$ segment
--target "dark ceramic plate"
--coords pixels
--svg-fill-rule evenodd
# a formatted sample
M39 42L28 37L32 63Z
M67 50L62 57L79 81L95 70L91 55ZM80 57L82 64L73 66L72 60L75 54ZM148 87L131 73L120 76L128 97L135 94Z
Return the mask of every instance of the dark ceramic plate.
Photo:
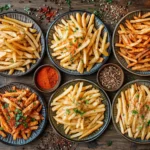
M18 87L16 88L26 89L24 88L28 88L32 91L30 92L36 93L36 96L37 94L39 100L43 106L42 111L41 109L41 114L44 118L39 125L39 128L38 129L33 131L31 135L27 140L21 139L13 140L13 137L9 134L8 133L6 138L2 138L4 137L0 136L0 141L4 142L5 144L18 146L27 144L37 138L43 131L45 127L47 120L47 108L45 102L41 96L38 92L28 85L22 83L14 82L15 83L11 83L7 85L5 85L0 87L0 93L5 93L3 92L8 91L14 86Z
M21 12L5 12L7 13L2 13L0 14L0 18L4 17L2 16L7 16L13 18L24 22L31 23L33 24L33 28L34 28L39 32L41 33L41 39L40 37L41 45L41 49L40 58L39 60L38 58L36 63L31 65L30 69L25 72L17 71L16 71L11 75L8 74L8 71L6 71L0 72L0 75L12 77L22 76L27 74L31 72L31 71L37 67L43 58L44 57L45 45L45 41L43 33L39 25L29 16Z
M67 82L60 87L55 92L51 97L49 101L48 108L48 115L50 123L54 129L59 135L68 140L75 142L89 142L94 140L100 136L106 129L109 124L111 117L111 104L109 98L105 92L101 89L100 89L98 85L91 81L90 81L83 79L77 79ZM84 82L84 85L93 85L93 87L100 90L101 95L103 99L102 103L103 102L105 104L106 108L104 121L104 125L98 130L94 132L88 136L82 139L76 139L78 138L71 139L70 136L65 134L64 130L63 125L58 125L53 117L53 116L57 114L51 110L51 103L55 97L56 98L59 95L64 91L64 88L68 88L70 85L74 85L78 82Z
M60 61L56 59L56 58L52 56L52 49L50 49L50 45L52 44L51 41L53 39L54 27L55 25L61 23L61 19L65 19L63 20L69 19L70 14L71 15L75 16L77 12L78 13L83 14L85 12L90 15L91 15L91 13L86 11L78 10L73 10L75 11L70 11L63 14L57 17L57 18L49 27L47 33L46 40L47 50L48 56L52 63L62 71L68 74L75 75L89 75L95 72L108 60L109 56L107 56L108 57L103 56L104 59L102 63L97 64L96 63L93 67L89 72L85 71L81 74L79 72L70 70L62 67L61 65L60 67ZM103 29L102 34L104 34L104 32L108 32L107 42L110 42L111 44L111 38L108 30L104 23L97 17L95 17L95 25L97 29L100 25L104 25L104 31ZM110 55L111 50L111 46L109 46L108 51L109 55Z
M132 142L140 144L150 144L150 140L142 140L138 138L136 139L128 137L128 136L127 134L123 134L121 133L119 124L117 124L115 120L116 120L117 112L116 106L118 98L120 97L122 91L124 91L131 87L132 84L136 83L138 85L142 85L142 84L150 88L150 81L146 80L135 80L133 81L132 81L126 84L118 91L113 100L112 107L112 120L115 127L115 128L119 134L120 134L126 139Z
M116 47L115 44L116 43L119 41L119 36L117 31L119 30L119 26L120 24L124 24L126 19L133 19L133 16L137 16L140 11L142 14L149 12L150 12L150 9L146 9L144 10L138 10L130 12L121 19L117 24L113 33L112 42L113 54L114 52L115 57L122 67L131 73L136 75L143 76L150 76L150 71L134 71L129 68L127 68L127 64L123 57L120 56L118 52L119 51L119 47Z

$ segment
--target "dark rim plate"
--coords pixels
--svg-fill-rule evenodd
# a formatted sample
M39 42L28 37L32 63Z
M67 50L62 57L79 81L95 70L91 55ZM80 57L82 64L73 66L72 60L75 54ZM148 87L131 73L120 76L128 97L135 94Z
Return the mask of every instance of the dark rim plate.
M4 12L6 13L1 13L0 16L1 19L3 16L7 16L15 19L19 19L18 20L30 23L32 23L34 28L37 29L38 32L41 32L41 39L40 37L41 45L41 49L40 58L39 60L38 58L36 63L31 65L30 69L25 72L17 71L16 71L11 75L8 74L8 71L6 71L0 72L0 75L12 77L22 76L27 74L34 70L39 64L43 58L44 57L45 47L45 42L44 35L41 28L40 27L30 16L24 13L20 12Z
M127 68L127 64L123 57L120 56L118 52L119 48L115 46L115 43L117 43L119 38L118 36L118 32L117 32L119 28L120 23L121 24L124 24L126 19L131 19L134 17L132 16L137 16L137 15L140 11L142 14L145 13L150 12L150 9L146 9L142 10L138 10L130 12L123 17L122 18L117 24L114 30L112 40L112 46L114 55L116 59L124 69L133 74L140 76L150 76L150 71L134 71L129 68Z
M114 126L118 133L124 137L126 139L132 142L140 144L150 144L150 140L142 140L138 138L139 139L136 139L128 137L128 135L126 134L123 135L120 130L119 124L116 124L115 119L116 121L117 108L116 110L117 99L120 97L121 91L124 91L130 87L131 87L131 84L137 83L139 85L143 84L149 87L150 89L150 81L148 80L136 80L129 82L122 87L117 93L114 98L112 104L112 119Z
M8 84L0 87L0 93L4 93L6 90L10 90L12 88L10 87L16 86L18 88L29 88L33 93L37 93L35 94L37 95L39 100L43 106L42 111L41 109L41 113L44 118L44 120L39 124L39 128L37 130L33 131L30 137L28 137L30 138L26 140L22 139L13 140L13 137L9 134L8 133L6 138L2 138L4 137L0 136L0 141L6 144L10 145L19 146L27 144L36 139L44 130L47 120L47 108L44 100L43 99L43 98L38 92L28 85L27 85L23 83L14 82L9 84Z
M63 14L57 17L55 21L50 25L47 32L46 39L47 53L50 60L54 65L62 71L68 74L74 75L89 75L95 72L108 60L109 56L105 57L107 56L103 56L104 59L102 63L96 64L94 66L89 72L85 71L81 74L80 73L76 71L72 71L68 69L63 68L60 64L59 60L58 60L54 57L51 55L52 51L49 46L50 44L51 46L51 41L53 36L52 36L54 32L54 25L58 24L61 20L62 18L64 19L68 19L70 15L76 16L75 15L78 11L81 14L85 12L90 15L93 14L87 11L81 10L72 10L74 11L70 11ZM110 45L111 45L111 37L109 33L109 31L106 26L99 18L95 16L95 24L97 29L101 24L104 25L104 29L102 33L103 35L104 31L108 32L107 42L110 42ZM111 50L111 46L110 47L109 45L108 52L110 56Z
M70 141L81 143L84 142L89 142L94 140L99 137L99 136L103 134L104 130L105 131L109 124L111 117L111 104L109 98L105 92L105 91L101 89L98 85L91 81L83 79L74 79L76 80L72 80L68 82L67 82L60 87L54 92L49 101L48 108L48 115L49 121L54 130L62 137ZM103 102L106 106L106 110L104 114L105 115L104 124L101 128L93 133L87 137L84 138L80 140L76 139L72 139L67 135L64 133L63 125L57 125L57 124L53 117L55 114L55 112L52 112L51 107L51 103L56 96L63 92L63 89L69 87L70 85L74 85L78 82L84 82L84 85L90 85L88 84L94 85L92 86L100 90L101 95L104 100L103 101Z

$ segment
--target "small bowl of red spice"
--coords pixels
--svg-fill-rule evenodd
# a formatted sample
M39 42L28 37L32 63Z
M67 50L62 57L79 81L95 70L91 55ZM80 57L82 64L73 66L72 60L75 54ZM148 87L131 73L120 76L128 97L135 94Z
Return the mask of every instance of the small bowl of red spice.
M104 89L105 91L109 91L111 92L116 91L123 85L124 79L124 73L121 67L116 64L112 63L108 63L108 64L103 65L99 70L97 74L97 81L100 87Z
M37 89L42 92L49 93L47 92L52 92L57 89L59 85L61 80L61 76L60 73L57 68L51 65L47 64L45 65L43 65L38 68L37 69L34 74L34 83Z

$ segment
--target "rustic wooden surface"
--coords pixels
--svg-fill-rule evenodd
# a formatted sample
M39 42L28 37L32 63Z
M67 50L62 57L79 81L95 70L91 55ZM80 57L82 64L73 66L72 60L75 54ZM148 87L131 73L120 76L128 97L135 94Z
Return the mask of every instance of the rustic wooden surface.
M25 146L17 147L10 146L0 143L0 150L43 150L53 149L57 150L62 149L66 149L89 150L87 149L96 150L100 149L103 150L127 150L125 149L132 150L150 150L150 145L141 145L132 143L126 140L117 133L113 126L112 121L109 126L102 136L97 139L96 141L89 143L75 145L71 148L64 147L58 146L56 140L61 140L54 132L48 123L46 130L38 139ZM15 9L19 11L23 11L24 13L24 10L23 10L25 6L38 8L44 4L48 5L55 8L61 8L62 6L62 10L59 11L60 13L65 12L69 10L67 4L62 0L64 5L60 6L57 4L55 4L54 0L31 0L31 2L28 0L21 0L25 2L23 3L19 3L19 0L0 0L0 6L7 4L5 3L9 3L14 6L12 7ZM143 8L150 8L150 0L131 0L132 4L129 6L127 6L128 0L113 0L113 1L112 5L119 8L124 7L125 7L125 12ZM103 2L106 0L98 0L95 2L83 0L83 2L80 0L72 0L72 8L70 9L81 9L88 10L89 8L93 9L95 8L99 9L101 6L101 2ZM34 87L32 78L33 76L34 71L31 73L23 77L15 78L8 78L0 76L0 85L3 85L12 82L16 81L30 84ZM72 79L81 78L89 79L90 80L96 82L96 74L95 74L88 76L72 76L62 73L62 83ZM131 74L125 71L125 83L135 79L140 79L142 78ZM103 18L103 20L108 26L112 34L115 24L114 22L106 21L107 18ZM49 63L50 65L50 61L45 54L45 57L41 64ZM108 62L112 62L117 63L112 53ZM41 25L44 32L45 34L48 26L43 23ZM45 98L47 102L48 102L50 95L51 94L44 94ZM108 93L109 96L112 102L113 97L115 93ZM112 141L112 145L108 147L107 143L108 141ZM150 77L145 77L141 79L148 79L150 79ZM50 147L48 143L52 143ZM56 139L54 138L57 137Z

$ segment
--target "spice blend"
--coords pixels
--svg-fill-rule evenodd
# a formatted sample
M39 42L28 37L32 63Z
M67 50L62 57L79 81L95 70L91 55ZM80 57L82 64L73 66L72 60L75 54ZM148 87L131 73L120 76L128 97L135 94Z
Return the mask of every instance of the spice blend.
M119 87L120 87L122 79L122 74L120 70L121 69L119 69L116 67L112 65L108 66L107 66L102 69L99 75L99 81L102 86L107 89L110 90L114 89L114 90L118 88Z
M49 90L55 87L58 81L59 77L57 72L53 67L47 66L42 68L41 68L37 74L36 77L36 82L39 88L46 90Z

